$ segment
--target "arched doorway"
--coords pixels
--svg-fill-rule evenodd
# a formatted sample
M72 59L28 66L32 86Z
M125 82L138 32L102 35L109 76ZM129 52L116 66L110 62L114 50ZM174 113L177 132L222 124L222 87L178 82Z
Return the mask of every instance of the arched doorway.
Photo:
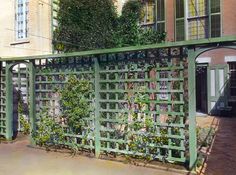
M27 133L29 128L26 127L29 126L29 75L28 64L26 63L20 63L13 66L12 67L10 71L12 71L12 75L13 93L13 139L17 137L19 134L22 135L22 132Z
M236 106L236 97L234 94L234 86L236 83L235 75L236 55L236 49L232 47L214 47L206 49L198 53L196 59L196 107L198 115L202 115L202 113L206 114L222 116L232 116L236 113L234 110Z
M35 87L34 63L26 60L27 61L6 61L4 71L5 69L5 87L6 85L5 95L6 103L5 101L6 111L6 131L4 135L7 140L11 140L15 138L21 129L19 122L20 115L27 121L29 122L30 128L30 135L35 127L35 90L34 85ZM18 107L20 103L21 107Z

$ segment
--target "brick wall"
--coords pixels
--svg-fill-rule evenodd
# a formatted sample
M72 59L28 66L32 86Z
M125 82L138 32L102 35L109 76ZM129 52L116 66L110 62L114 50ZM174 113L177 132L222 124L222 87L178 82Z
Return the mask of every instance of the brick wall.
M222 19L223 23L222 26L223 30L222 33L224 36L227 35L236 35L236 0L222 0Z

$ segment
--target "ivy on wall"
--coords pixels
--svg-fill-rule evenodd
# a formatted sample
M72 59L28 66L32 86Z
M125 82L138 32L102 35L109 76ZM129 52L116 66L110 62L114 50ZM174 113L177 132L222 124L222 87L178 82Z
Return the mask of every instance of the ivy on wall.
M166 33L161 33L157 31L150 29L144 29L139 25L139 21L142 15L142 0L130 0L125 3L122 10L122 15L118 16L114 5L112 0L60 0L59 3L58 22L58 26L54 33L54 48L59 51L66 52L86 50L108 48L129 46L151 44L159 43L165 40Z
M117 16L115 8L112 0L60 0L59 2L58 23L58 27L54 34L55 40L59 41L63 41L74 44L64 44L64 47L61 47L62 43L58 42L54 43L55 48L58 49L58 45L64 51L68 52L78 50L76 51L103 48L110 48L115 46L112 37L114 29L116 25L116 20Z

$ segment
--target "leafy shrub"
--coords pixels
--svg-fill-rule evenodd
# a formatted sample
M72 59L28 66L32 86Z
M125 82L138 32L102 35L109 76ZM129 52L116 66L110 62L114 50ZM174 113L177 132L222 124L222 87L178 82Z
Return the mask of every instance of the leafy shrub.
M58 26L54 34L54 46L56 50L67 52L74 51L87 50L101 48L110 48L115 46L113 42L112 34L116 25L116 20L117 16L115 8L112 0L59 0L59 9L57 17L58 22Z
M116 11L112 0L60 0L59 3L59 9L57 17L58 26L54 32L54 48L59 51L66 52L106 48L130 46L140 45L151 44L159 43L165 40L166 33L161 32L150 29L144 29L138 24L142 16L142 0L130 0L125 3L122 9L122 15L118 16Z
M78 80L75 76L71 75L68 80L68 81L64 87L64 88L59 91L61 95L61 103L63 111L63 117L65 117L68 126L71 132L77 133L80 132L85 124L83 118L88 117L89 115L89 101L88 101L90 93L90 89L91 89L89 81L85 80Z
M147 161L151 161L155 159L160 154L154 146L155 145L159 145L159 146L168 144L167 130L168 129L163 127L160 131L160 132L157 136L157 132L155 122L153 116L146 114L146 109L148 106L147 102L151 99L150 98L145 92L146 91L145 87L140 87L140 88L143 92L136 93L135 95L129 97L128 102L129 100L129 106L134 106L133 104L137 104L137 108L135 109L131 107L129 111L130 112L127 135L128 135L130 149L135 153L143 153L143 155L138 157ZM162 161L166 161L166 158L168 153L164 151L165 152L162 152L163 157ZM147 149L149 150L147 153Z
M37 145L46 147L47 148L51 147L49 146L54 146L62 144L64 141L64 132L62 126L61 126L46 112L42 112L37 119L37 122L36 129L32 135L34 140Z
M115 41L117 47L131 46L138 45L154 44L159 43L165 40L166 36L166 33L153 30L154 29L146 29L142 28L139 24L140 19L142 15L142 1L140 0L128 0L124 5L122 9L122 14L118 19L118 24L116 29L114 33L114 43Z
M23 115L20 115L20 124L22 131L24 135L29 135L30 133L30 125L28 121L28 119L27 121Z

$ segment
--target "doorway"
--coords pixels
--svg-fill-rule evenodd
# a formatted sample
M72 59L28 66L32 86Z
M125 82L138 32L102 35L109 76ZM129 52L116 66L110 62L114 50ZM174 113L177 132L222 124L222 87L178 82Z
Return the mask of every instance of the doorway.
M198 112L206 114L208 113L208 109L207 88L207 66L209 65L203 64L198 64L196 70L196 108L197 112Z
M29 84L29 78L27 64L19 63L12 67L11 72L12 70L12 75L13 95L13 139L15 139L20 133L25 132L23 126L24 123L29 123L29 108L28 110L29 102L29 96L28 92Z

